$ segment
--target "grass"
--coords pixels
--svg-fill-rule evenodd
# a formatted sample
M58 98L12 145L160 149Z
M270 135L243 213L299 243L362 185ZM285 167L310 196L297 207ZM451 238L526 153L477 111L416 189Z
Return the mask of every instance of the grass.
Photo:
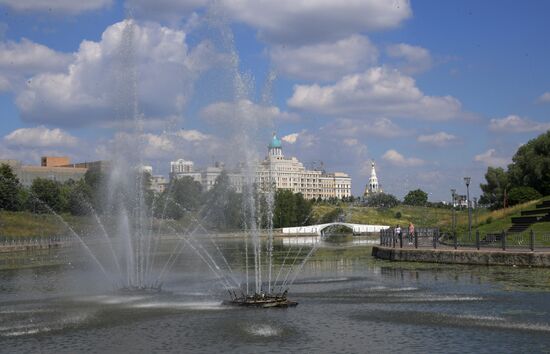
M339 206L321 204L314 206L313 215L313 220L320 220L322 216L338 207L343 209L346 221L353 223L384 225L407 227L410 221L417 227L437 227L444 232L450 232L452 227L452 209L401 205L393 208L386 209L356 206L347 206L343 204ZM507 229L512 225L511 218L515 216L520 216L522 210L534 209L535 205L545 200L550 200L550 196L544 198L507 208L493 211L481 208L472 211L472 228L474 233L477 229L483 234L500 232ZM462 234L468 230L468 213L466 209L456 210L457 232ZM545 222L532 225L532 230L536 232L550 232L550 223ZM400 213L401 217L397 217Z
M339 206L322 204L314 206L310 223L317 223L323 216L339 207L344 211L346 222L394 226L398 224L406 228L411 221L416 227L438 227L443 232L451 232L452 211L448 209L427 207L417 207L402 205L388 209L354 206L343 203ZM14 212L0 211L0 237L28 238L68 234L68 230L59 220L56 216L48 214L35 214L28 212ZM511 226L511 217L520 215L522 210L533 209L536 204L544 200L550 200L550 196L543 199L526 203L509 208L493 211L483 209L473 210L472 214L473 232L479 230L481 234L502 232ZM80 235L101 232L95 220L91 217L62 214L62 218L68 224ZM153 225L155 231L171 234L173 228L180 230L186 226L197 224L191 216L190 216L181 220L160 222L156 219ZM466 209L456 210L457 226L457 233L463 233L467 231L468 221L468 214ZM531 229L537 233L550 233L550 222L534 224ZM106 217L102 218L108 233L115 232L117 222Z

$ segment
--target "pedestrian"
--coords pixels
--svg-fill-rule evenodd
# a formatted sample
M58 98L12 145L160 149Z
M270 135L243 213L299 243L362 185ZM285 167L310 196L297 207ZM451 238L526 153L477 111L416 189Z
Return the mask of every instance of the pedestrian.
M397 224L395 230L395 234L396 242L400 239L401 235L401 228L399 224Z
M408 228L408 238L409 244L412 244L412 241L414 236L415 228L413 223L411 222L410 221Z

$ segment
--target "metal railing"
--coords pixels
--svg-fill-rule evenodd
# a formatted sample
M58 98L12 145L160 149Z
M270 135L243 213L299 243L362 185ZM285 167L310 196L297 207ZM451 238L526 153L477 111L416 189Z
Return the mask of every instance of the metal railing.
M380 245L395 248L431 248L435 249L439 248L456 249L480 249L526 251L550 251L550 233L529 231L518 233L512 233L504 231L497 233L481 233L478 231L469 235L467 232L458 234L456 233L440 233L438 228L417 228L411 236L407 230L398 235L393 228L380 231Z
M73 242L75 239L69 236L55 235L56 236L42 237L36 237L32 238L24 237L20 237L0 236L0 248L13 248L36 247L49 247L56 246L61 244Z

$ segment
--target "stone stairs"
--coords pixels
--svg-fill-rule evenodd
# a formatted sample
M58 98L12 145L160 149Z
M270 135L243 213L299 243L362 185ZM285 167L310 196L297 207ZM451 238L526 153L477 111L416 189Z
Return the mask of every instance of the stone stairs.
M518 233L522 232L526 230L532 225L539 222L545 222L550 221L550 200L548 200L543 202L536 205L534 209L526 210L521 212L521 216L511 218L512 226L508 229L507 233Z

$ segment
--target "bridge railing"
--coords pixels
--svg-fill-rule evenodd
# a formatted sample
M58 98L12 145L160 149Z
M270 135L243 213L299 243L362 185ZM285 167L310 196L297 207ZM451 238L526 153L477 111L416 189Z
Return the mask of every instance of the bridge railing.
M440 233L439 228L417 228L413 234L409 234L408 230L404 230L401 234L396 233L394 228L380 231L380 245L387 247L398 248L430 248L475 249L479 250L483 249L523 251L550 251L550 233L529 231L518 233L512 233L503 231L496 233L481 233L477 231L470 233L465 232L459 233Z

